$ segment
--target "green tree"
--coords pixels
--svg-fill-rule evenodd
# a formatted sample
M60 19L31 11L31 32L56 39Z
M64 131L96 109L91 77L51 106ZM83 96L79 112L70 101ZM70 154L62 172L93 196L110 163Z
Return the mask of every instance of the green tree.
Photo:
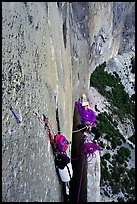
M112 109L113 112L119 115L119 116L122 121L126 114L131 115L134 117L135 110L135 106L133 102L129 97L127 93L125 92L123 84L122 85L121 80L120 78L116 72L113 72L114 75L110 74L107 73L104 69L106 65L106 63L104 63L98 66L97 66L93 73L91 74L90 79L90 85L96 87L101 94L107 97L107 98L110 102L113 108ZM112 87L112 92L110 92L106 91L106 86L108 86ZM132 63L134 67L134 59L132 59ZM117 107L117 110L114 109L114 107Z
M110 158L110 153L107 153L102 156L107 160L111 159Z
M131 168L128 173L129 178L134 184L135 182L135 168Z

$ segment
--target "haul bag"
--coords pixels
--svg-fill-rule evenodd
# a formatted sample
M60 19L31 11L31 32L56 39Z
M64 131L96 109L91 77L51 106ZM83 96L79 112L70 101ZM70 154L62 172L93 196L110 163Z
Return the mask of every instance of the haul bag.
M65 169L62 169L58 168L60 177L62 178L60 179L64 182L69 182L71 179L73 175L72 165L73 164L69 163L63 168Z

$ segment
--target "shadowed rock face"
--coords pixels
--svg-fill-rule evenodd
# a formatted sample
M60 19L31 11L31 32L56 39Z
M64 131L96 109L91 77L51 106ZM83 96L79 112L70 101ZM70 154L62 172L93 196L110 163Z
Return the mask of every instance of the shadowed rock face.
M54 159L46 131L43 126L33 114L33 111L39 111L40 115L44 114L49 118L55 132L59 130L71 141L72 139L73 117L74 102L78 99L83 92L87 95L89 88L89 81L90 75L98 64L108 60L116 55L131 51L134 53L134 30L135 26L134 13L134 2L47 2L3 2L2 5L2 162L2 201L23 202L48 202L58 202L63 200L61 183L56 173L54 163ZM10 109L11 106L22 123L17 123L15 118Z
M81 132L74 132L72 135L72 148L71 150L72 166L74 170L73 178L72 179L70 183L71 190L70 191L70 201L73 202L87 202L87 162L85 158L81 153L81 146L83 143L83 135ZM74 121L73 126L73 130L76 131L78 128L79 123L80 125L79 113L77 109L75 107L74 111L74 115L73 120Z

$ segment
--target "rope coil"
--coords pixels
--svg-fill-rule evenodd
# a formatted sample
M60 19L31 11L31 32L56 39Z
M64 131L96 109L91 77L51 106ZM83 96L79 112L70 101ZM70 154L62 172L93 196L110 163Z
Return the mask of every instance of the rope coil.
M82 166L82 170L81 175L79 187L78 191L77 202L79 202L80 193L81 189L81 185L83 176L84 165L86 160L86 158L89 163L92 159L93 158L97 157L96 156L95 151L97 150L101 150L101 147L95 144L96 143L89 142L84 143L81 147L81 153L84 157ZM91 159L89 161L88 159L91 157ZM92 157L91 156L92 154Z
M88 142L84 143L81 147L81 153L86 157L84 158L89 158L92 154L92 158L95 158L96 154L95 155L95 151L100 150L101 150L101 147L92 142Z
M92 159L92 158L95 158L96 156L95 151L93 147L91 147L92 143L84 143L81 147L81 154L87 159L89 159L90 156L91 159L86 161L90 162Z

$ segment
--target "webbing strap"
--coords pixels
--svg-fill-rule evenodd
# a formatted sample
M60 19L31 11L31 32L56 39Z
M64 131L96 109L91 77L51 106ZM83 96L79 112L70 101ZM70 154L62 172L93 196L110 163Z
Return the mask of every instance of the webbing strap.
M70 178L71 180L71 175L68 165L65 166L67 167Z

